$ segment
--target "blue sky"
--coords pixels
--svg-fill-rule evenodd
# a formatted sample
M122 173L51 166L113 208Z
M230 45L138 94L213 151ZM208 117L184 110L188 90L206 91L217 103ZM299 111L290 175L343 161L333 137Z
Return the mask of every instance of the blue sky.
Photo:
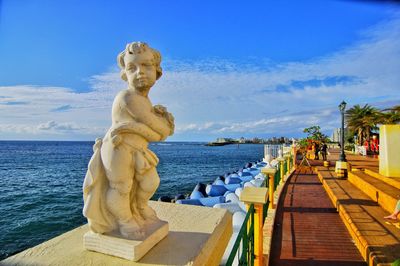
M350 1L131 1L58 1L0 0L0 139L92 140L104 134L110 124L110 110L114 95L126 86L119 77L116 61L117 54L131 41L144 41L160 51L163 57L164 74L151 91L150 96L154 104L164 104L176 117L176 134L169 140L212 140L218 137L238 137L301 136L302 128L317 124L328 134L339 125L338 103L344 98L350 105L369 103L381 108L400 103L400 5L385 3Z

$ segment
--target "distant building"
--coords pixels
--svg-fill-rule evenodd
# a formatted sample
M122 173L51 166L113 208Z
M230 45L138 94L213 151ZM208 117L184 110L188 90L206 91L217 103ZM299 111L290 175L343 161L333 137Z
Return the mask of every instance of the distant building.
M341 128L335 128L333 131L332 138L331 138L333 142L340 142L341 134ZM344 128L344 132L346 136L347 131L348 133L348 128Z
M252 143L262 143L262 140L256 137L254 139L253 137Z
M331 138L333 142L340 142L341 128L336 128L333 130L332 137L333 138Z
M286 137L277 137L265 138L265 139L257 137L251 138L246 138L242 137L238 139L228 138L217 138L215 142L211 142L216 144L229 143L235 143L246 144L250 143L257 144L279 144L290 143L290 139Z

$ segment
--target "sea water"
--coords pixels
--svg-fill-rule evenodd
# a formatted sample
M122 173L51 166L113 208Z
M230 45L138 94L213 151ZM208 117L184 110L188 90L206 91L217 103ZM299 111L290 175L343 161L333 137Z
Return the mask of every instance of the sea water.
M25 141L0 141L0 260L25 249L36 245L81 225L87 222L82 215L83 200L82 195L82 184L87 169L87 165L93 152L92 148L93 142ZM216 177L225 173L234 171L242 167L248 162L253 162L263 157L263 145L250 144L210 147L198 142L167 142L150 144L150 149L156 153L160 160L158 167L161 183L153 199L163 195L171 196L190 193L198 182L208 183L213 181Z

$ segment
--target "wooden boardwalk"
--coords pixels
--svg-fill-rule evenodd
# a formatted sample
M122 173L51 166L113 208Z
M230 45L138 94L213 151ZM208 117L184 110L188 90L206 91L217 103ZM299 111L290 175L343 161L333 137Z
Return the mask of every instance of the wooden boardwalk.
M287 182L289 182L283 191L275 222L271 250L270 265L315 265L319 266L332 265L367 265L364 261L336 210L324 189L316 173L312 171L309 167L298 169Z
M322 167L322 161L311 161L312 167L299 167L287 182L280 199L275 221L270 256L270 265L367 265L376 265L387 266L400 257L400 222L389 221L382 218L391 212L400 198L400 178L386 177L379 174L378 159L372 156L346 155L348 161L351 165L351 170L348 174L348 178L338 178L334 170L334 164L339 156L339 150L330 150L330 155L327 159L331 162L329 167Z

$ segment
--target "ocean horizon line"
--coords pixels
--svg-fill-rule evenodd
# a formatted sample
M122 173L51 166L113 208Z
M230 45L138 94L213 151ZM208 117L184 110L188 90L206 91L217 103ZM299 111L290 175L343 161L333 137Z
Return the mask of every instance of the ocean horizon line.
M0 138L0 142L95 142L95 138L94 140L54 140L48 139L50 140L45 140L39 139L41 140L34 139L30 140L20 139L5 139L1 140ZM210 141L186 140L173 140L172 141L168 141L152 142L149 143L180 143L184 142L201 143L206 143Z

